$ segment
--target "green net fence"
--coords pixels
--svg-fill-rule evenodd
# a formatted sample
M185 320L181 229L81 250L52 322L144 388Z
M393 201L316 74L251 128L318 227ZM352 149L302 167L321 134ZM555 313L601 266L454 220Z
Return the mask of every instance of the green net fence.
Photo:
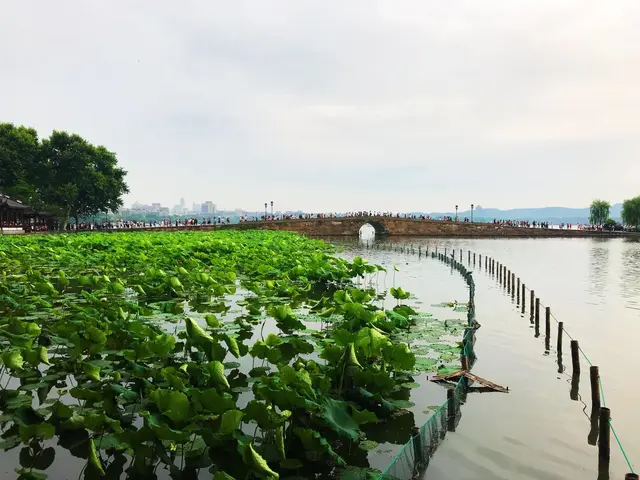
M407 480L421 477L438 447L444 440L447 432L454 432L461 417L461 407L466 401L466 394L468 386L466 377L461 377L455 385L447 390L447 399L433 413L421 427L415 427L412 436L402 448L383 472L378 479L401 480ZM453 258L440 253L432 252L431 257L444 263L460 273L467 283L469 290L469 296L467 318L467 325L463 338L463 346L461 358L463 367L470 369L476 358L474 352L475 332L479 326L475 317L475 284L471 273L464 265Z

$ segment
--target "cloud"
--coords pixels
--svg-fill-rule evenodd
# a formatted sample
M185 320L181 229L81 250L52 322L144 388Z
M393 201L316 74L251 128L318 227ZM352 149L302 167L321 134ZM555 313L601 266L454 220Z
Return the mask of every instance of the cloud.
M640 192L632 177L640 151L639 94L640 68L640 3L622 0L612 5L590 1L553 2L457 1L353 2L276 0L269 2L99 2L72 0L61 3L12 2L4 6L0 22L0 61L6 73L0 79L1 120L32 125L45 134L55 128L74 131L117 152L129 175L130 201L176 203L181 196L190 201L212 200L221 206L254 208L269 199L284 208L333 211L372 208L394 210L444 210L456 203L480 203L486 207L537 206L548 204L585 205L595 196L617 201Z

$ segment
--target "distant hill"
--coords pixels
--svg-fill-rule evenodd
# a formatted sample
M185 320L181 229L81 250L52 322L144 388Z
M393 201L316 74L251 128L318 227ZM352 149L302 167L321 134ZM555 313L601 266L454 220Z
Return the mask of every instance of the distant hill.
M555 224L562 223L585 224L589 223L589 208L544 207L542 208L525 208L504 210L492 208L483 208L474 209L473 215L474 220L481 221L505 220L532 221L552 222ZM620 221L621 215L622 204L618 203L611 206L610 218ZM434 212L430 213L416 212L413 214L422 215L428 215L432 218L437 218L445 216L455 216L455 211L453 212ZM460 218L471 217L471 210L459 210L458 215Z

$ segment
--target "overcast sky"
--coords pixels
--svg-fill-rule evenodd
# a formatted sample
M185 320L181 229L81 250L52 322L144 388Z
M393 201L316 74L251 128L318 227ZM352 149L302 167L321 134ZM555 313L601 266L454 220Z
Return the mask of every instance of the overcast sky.
M117 153L132 192L125 200L174 206L183 196L188 204L209 200L224 208L262 209L264 202L274 200L276 208L312 211L342 211L365 209L442 211L473 203L486 207L587 206L595 196L615 202L640 194L640 3L636 0L607 2L583 0L357 1L256 0L198 1L65 0L53 1L0 0L0 120L33 126L45 137L54 129L72 131Z

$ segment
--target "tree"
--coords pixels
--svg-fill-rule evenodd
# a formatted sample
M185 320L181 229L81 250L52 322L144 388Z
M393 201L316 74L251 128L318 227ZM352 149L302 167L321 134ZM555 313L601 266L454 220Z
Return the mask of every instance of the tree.
M37 161L40 147L37 133L34 129L21 126L15 126L10 123L0 123L0 191L26 202L33 203L36 199L35 179L37 168L35 168Z
M628 226L638 228L640 225L640 196L636 196L635 198L628 199L623 202L622 210L622 214L621 214L623 222Z
M42 172L42 198L49 205L56 206L64 225L68 219L94 215L101 212L116 211L122 204L122 195L129 191L124 179L126 172L117 166L117 159L114 153L101 146L95 147L78 135L64 132L54 131L50 137L42 142L40 157L40 165Z
M605 201L596 199L592 203L590 207L590 215L589 220L592 225L602 225L606 222L609 217L610 209L611 206L610 203Z

